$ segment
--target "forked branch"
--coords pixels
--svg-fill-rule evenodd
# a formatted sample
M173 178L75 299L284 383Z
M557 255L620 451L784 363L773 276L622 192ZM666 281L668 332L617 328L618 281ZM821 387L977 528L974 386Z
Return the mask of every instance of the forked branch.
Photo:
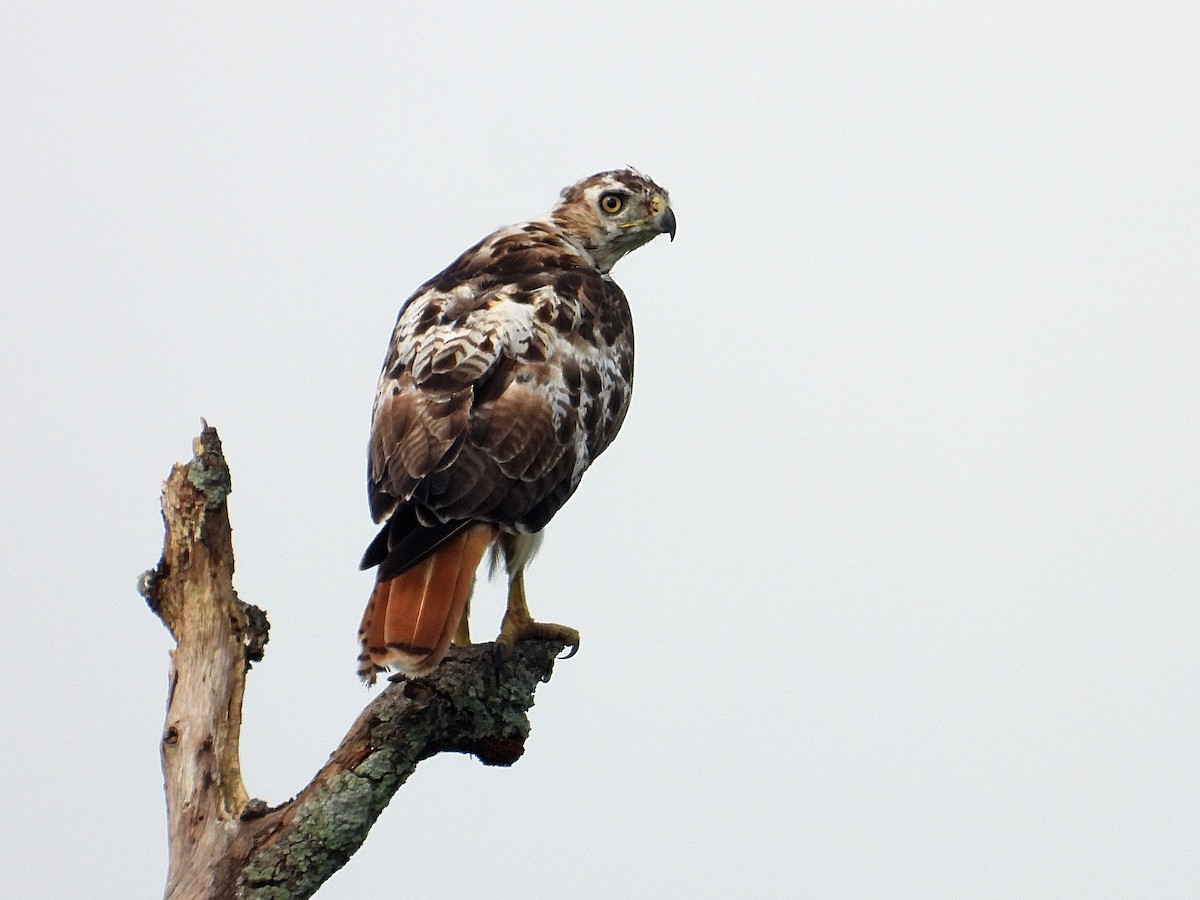
M166 721L160 742L167 800L170 858L166 894L172 900L200 898L309 898L358 849L381 811L420 761L441 752L470 753L489 765L512 765L523 753L536 686L549 679L562 645L538 640L521 644L497 680L490 644L454 650L435 672L418 680L392 683L366 706L320 772L292 799L276 807L250 798L240 776L239 745L243 696L250 665L262 659L269 626L263 611L238 599L232 583L234 561L227 502L232 483L216 430L204 424L190 462L174 466L163 491L164 551L157 567L141 576L139 590L173 635Z

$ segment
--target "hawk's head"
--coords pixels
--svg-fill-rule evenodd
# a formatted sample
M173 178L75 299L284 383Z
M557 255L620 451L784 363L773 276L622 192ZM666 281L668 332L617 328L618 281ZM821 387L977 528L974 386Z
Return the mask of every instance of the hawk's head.
M648 242L662 232L674 239L676 223L667 192L647 177L631 168L597 173L564 189L550 216L555 223L590 252L601 272L608 272L623 255Z

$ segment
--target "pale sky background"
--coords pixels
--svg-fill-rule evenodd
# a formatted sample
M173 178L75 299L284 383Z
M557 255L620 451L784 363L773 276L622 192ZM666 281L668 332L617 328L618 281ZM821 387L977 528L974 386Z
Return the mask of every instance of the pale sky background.
M238 592L270 612L271 644L249 682L242 756L250 794L278 804L306 784L371 695L355 679L355 629L372 580L355 566L374 530L365 507L364 452L375 381L399 303L492 227L544 212L568 182L631 162L670 189L680 228L617 265L639 329L637 386L625 429L554 522L528 580L534 614L580 627L583 647L539 692L526 757L509 771L446 755L421 765L355 856L319 896L544 897L1183 897L1200 895L1200 19L1195 3L778 5L702 10L695 4L347 5L6 4L0 14L0 357L2 614L0 895L57 898L158 897L166 874L166 830L158 755L170 638L133 589L161 552L160 484L206 418L219 428L233 472ZM503 602L494 588L477 599L476 635L494 634Z

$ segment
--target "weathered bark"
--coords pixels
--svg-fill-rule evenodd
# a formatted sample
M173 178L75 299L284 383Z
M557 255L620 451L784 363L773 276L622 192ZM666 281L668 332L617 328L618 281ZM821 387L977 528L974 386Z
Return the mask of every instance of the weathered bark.
M471 753L488 765L511 765L521 756L529 729L528 713L537 684L548 680L563 645L540 641L522 643L505 665L502 679L496 678L490 644L456 649L432 675L391 684L366 706L326 764L294 798L275 808L249 797L240 776L239 739L246 676L252 663L262 659L269 628L264 612L239 600L232 586L234 560L226 500L232 485L216 431L205 424L189 463L176 465L164 487L162 505L166 532L163 555L156 569L143 574L138 588L177 641L171 656L167 718L160 744L167 799L170 859L166 896L172 900L239 897L278 900L309 897L358 849L379 814L420 761L440 752Z

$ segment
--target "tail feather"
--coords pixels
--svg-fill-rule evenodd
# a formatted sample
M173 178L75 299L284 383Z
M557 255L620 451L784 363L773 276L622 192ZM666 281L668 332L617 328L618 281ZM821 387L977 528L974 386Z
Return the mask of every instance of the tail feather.
M460 569L467 567L470 548L468 540L458 540L451 543L444 552L436 554L430 558L431 565L415 628L413 643L418 648L437 652L438 662L445 653L451 636L466 608L468 592L457 591ZM448 615L443 612L445 607L440 598L450 598ZM473 562L476 567L480 561L477 556ZM407 633L402 630L398 634L403 637Z
M377 582L367 606L359 632L362 649L359 659L359 675L368 683L374 683L376 672L394 666L409 675L425 674L437 666L446 653L456 628L465 611L480 560L497 535L495 525L477 524L464 530L416 565L388 580Z
M375 662L375 658L386 651L384 632L390 583L386 582L377 582L366 607L359 630L360 649L357 672L361 680L368 684L374 684L378 673L386 669Z
M392 644L397 649L412 655L425 654L433 650L435 638L420 631L419 626L421 615L427 603L430 607L446 598L430 596L430 578L437 558L431 556L387 582L387 599L384 618L383 641L376 648L386 651ZM445 553L452 553L455 547L447 547Z

